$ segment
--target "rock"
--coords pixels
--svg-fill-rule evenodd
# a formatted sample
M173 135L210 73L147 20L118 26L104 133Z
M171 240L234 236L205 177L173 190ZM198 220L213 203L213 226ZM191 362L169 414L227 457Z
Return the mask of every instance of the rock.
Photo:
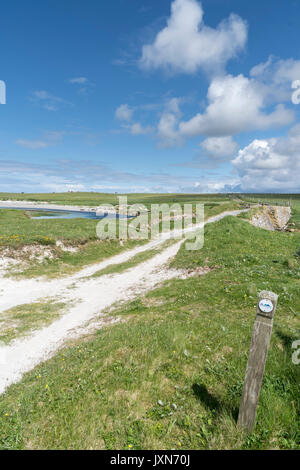
M283 206L270 206L264 205L257 214L254 215L251 220L251 224L258 227L273 231L278 230L284 230L286 227L289 220L291 216L291 208ZM289 229L289 231L294 231L294 229Z

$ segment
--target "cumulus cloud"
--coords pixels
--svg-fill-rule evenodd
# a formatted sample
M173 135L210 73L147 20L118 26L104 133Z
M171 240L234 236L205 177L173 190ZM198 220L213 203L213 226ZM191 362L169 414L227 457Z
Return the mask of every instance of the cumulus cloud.
M160 147L170 147L180 145L183 143L183 139L178 130L178 125L181 114L180 107L181 98L173 98L165 103L165 108L160 118L157 129L157 133Z
M292 93L291 86L293 82L300 79L300 60L295 60L292 58L282 60L271 55L266 62L257 65L251 69L250 76L260 81L260 83L265 85L265 95L269 102L274 102L291 101L291 97Z
M158 126L158 135L160 142L160 147L171 147L177 145L182 145L182 138L176 129L178 120L174 114L170 113L164 113L161 117Z
M238 144L233 140L231 136L224 137L213 137L205 139L200 145L205 152L208 156L216 159L220 159L232 156L235 152L237 150Z
M133 113L133 109L128 106L130 105L126 104L121 104L117 109L115 113L115 117L119 120L124 121L129 121L132 119Z
M237 171L240 178L241 187L243 191L264 192L268 191L273 192L299 192L300 186L300 123L291 129L287 137L261 140L256 139L247 146L240 150L236 158L232 162Z
M193 73L201 68L209 72L222 70L228 60L236 56L245 46L247 39L247 23L237 15L231 14L228 19L223 20L215 29L205 25L203 19L203 11L201 3L195 0L174 0L171 6L171 15L167 21L167 26L158 33L153 43L143 46L140 62L141 67L145 69L155 69L162 68L174 72Z
M269 56L268 60L255 66L251 69L250 74L252 77L256 77L263 81L273 82L277 84L288 83L290 84L293 81L300 78L300 60L296 60L292 58L286 59L280 59L273 56Z
M294 112L285 108L282 104L277 105L275 109L269 113L264 111L265 104L265 89L259 82L254 79L249 79L241 74L237 76L228 75L213 79L209 87L207 97L208 101L208 105L204 113L199 113L188 121L180 123L179 128L180 132L183 136L190 137L199 135L216 136L230 136L244 131L257 130L262 130L278 126L288 125L294 120Z
M132 135L143 135L151 133L153 130L154 129L150 126L144 126L140 123L137 122L128 127L130 127L130 131Z

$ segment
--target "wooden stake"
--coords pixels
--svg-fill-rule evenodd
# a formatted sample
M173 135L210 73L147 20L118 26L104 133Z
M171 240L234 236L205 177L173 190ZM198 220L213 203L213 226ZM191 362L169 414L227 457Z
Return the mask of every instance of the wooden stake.
M255 425L256 413L265 367L273 325L273 320L277 305L278 297L275 293L267 291L262 291L259 295L257 307L257 315L254 325L244 384L242 398L240 406L238 421L238 425L248 431L253 431Z

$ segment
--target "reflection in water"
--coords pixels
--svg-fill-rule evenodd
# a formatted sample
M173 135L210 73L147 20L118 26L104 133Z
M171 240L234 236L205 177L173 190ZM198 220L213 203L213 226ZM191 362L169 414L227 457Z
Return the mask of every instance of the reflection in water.
M11 207L0 208L1 209L7 209L20 210L35 213L33 212L37 212L36 216L33 214L31 218L36 220L47 219L65 219L84 218L98 220L105 218L103 217L120 218L125 216L118 216L120 215L108 214L98 215L93 211L72 211L56 209L45 209L33 208Z

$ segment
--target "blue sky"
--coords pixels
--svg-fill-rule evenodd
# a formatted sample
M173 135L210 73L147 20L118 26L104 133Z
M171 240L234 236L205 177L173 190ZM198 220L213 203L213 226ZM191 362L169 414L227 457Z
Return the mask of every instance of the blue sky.
M297 90L300 84L299 30L300 16L300 0L264 0L248 2L237 0L159 0L114 0L107 2L96 0L42 0L12 0L1 5L0 55L1 59L0 78L6 85L6 105L0 105L0 191L46 192L51 191L188 192L246 191L299 192L300 170L300 128Z

